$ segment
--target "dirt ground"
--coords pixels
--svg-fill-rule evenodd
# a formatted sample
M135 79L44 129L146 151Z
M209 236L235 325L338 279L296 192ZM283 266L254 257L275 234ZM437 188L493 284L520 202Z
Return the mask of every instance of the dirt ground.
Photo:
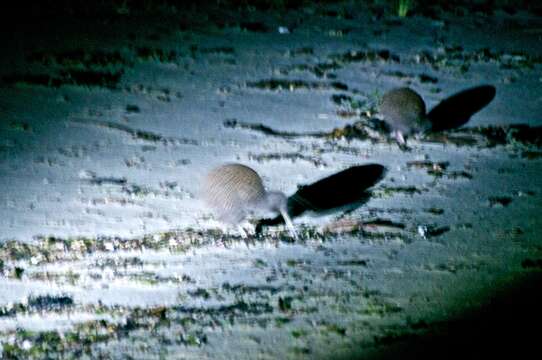
M0 359L13 359L326 359L484 356L510 349L518 356L537 346L535 329L541 322L539 287L542 267L542 117L542 18L538 8L511 6L512 2L454 2L455 6L409 4L407 16L400 16L395 2L374 1L302 2L208 2L184 7L176 2L127 1L76 8L23 7L0 35L4 50L0 56ZM254 230L246 237L216 221L201 198L201 184L206 173L216 165L235 162L250 166L260 174L267 188L286 193L298 240L273 215L249 218ZM402 147L385 131L378 117L380 99L388 89L408 85L423 97L434 130Z

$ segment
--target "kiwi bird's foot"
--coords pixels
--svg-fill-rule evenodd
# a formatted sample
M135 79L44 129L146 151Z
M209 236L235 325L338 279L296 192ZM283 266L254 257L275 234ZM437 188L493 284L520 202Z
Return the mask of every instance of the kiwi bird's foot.
M251 224L247 221L235 224L230 223L226 223L217 221L215 225L215 228L220 230L225 236L241 236L241 238L246 239L250 236L255 235L255 226Z
M237 224L237 229L243 239L247 239L249 235L255 235L255 226L251 223L248 221L242 221L244 222Z
M406 143L404 144L398 143L398 146L400 150L404 152L408 152L412 151L412 148L407 145Z
M237 227L239 234L240 232L241 238L245 239L249 237L248 236L244 228L240 225L237 226Z

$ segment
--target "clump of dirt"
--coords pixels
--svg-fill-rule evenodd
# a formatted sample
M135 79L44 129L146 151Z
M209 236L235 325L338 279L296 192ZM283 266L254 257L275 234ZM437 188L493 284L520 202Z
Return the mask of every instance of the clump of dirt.
M310 90L341 90L345 91L349 89L346 84L339 82L322 82L299 80L277 79L268 79L266 80L261 80L253 82L247 82L246 86L250 88L254 88L266 90L279 91L287 90L292 91L303 89Z
M509 205L512 201L512 198L508 196L493 196L488 199L489 201L489 205L492 207L505 207Z
M296 161L300 160L308 162L312 164L317 167L324 167L328 165L319 157L315 156L303 155L298 152L294 153L275 153L257 154L249 153L248 156L249 159L254 160L261 163L261 162L277 160L289 160L295 163Z
M118 85L123 74L123 70L115 71L81 70L63 70L54 75L48 74L14 74L3 77L3 81L9 85L21 84L30 85L37 85L56 88L65 85L69 85L91 87L100 87L113 90L118 89Z
M176 51L172 50L164 50L160 48L142 47L135 48L136 58L142 61L150 61L148 60L157 61L163 63L175 63L180 55Z
M366 62L388 62L399 63L401 58L397 55L386 49L377 50L370 49L366 50L353 50L343 53L330 54L328 58L342 65L351 63Z
M103 67L115 65L117 66L124 65L133 65L118 51L89 50L77 49L71 51L54 53L46 52L36 52L31 54L26 58L28 62L35 63L50 67L73 67L89 69L95 67Z

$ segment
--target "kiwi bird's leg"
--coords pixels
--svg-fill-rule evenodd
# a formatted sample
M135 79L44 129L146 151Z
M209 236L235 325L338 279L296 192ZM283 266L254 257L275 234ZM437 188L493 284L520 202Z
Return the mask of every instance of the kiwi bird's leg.
M255 233L255 227L250 221L246 220L240 224L240 225L245 232L246 235L251 234L249 235L254 235Z
M280 212L281 214L285 222L285 223L293 237L297 240L298 240L298 237L293 224L289 215L288 214L286 209L282 208L281 207Z

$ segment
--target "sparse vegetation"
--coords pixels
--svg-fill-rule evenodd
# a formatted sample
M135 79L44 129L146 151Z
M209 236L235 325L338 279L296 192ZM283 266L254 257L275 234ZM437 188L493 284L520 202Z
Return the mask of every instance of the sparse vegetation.
M397 15L400 17L406 17L409 12L411 8L413 0L398 0L397 11Z
M7 289L0 304L0 358L21 359L138 357L142 358L203 357L307 358L346 354L346 349L386 349L431 332L438 324L423 311L446 318L454 306L462 311L472 304L478 316L483 295L499 300L488 288L506 291L494 278L540 275L542 247L537 239L538 218L512 219L508 215L538 209L538 171L542 154L542 126L514 125L440 128L419 138L408 138L411 152L400 152L379 112L380 92L391 86L417 86L430 105L445 101L452 85L488 78L513 91L525 79L525 95L537 80L542 58L530 51L502 51L488 45L468 46L455 36L463 22L474 28L492 25L490 13L504 8L507 14L501 25L522 39L537 37L539 29L528 28L533 14L509 15L527 2L507 1L323 0L204 0L189 5L179 0L124 0L89 2L60 0L25 7L17 31L43 30L47 22L61 26L94 24L116 35L101 42L101 31L93 31L88 41L58 42L50 38L27 51L21 41L21 57L14 60L5 54L9 67L2 74L6 97L0 104L2 115L0 157L4 240L0 241L0 272ZM219 228L198 204L199 172L219 161L249 162L289 194L286 211L294 213L298 204L306 211L295 216L299 239L289 236L281 223L252 214L248 218L255 231L242 238L234 229ZM363 168L360 174L316 189L311 197L308 188L351 167ZM351 166L377 161L379 181L369 183L365 166ZM404 39L411 33L407 51L394 38ZM14 240L22 230L29 241ZM29 45L42 38L32 32ZM468 300L454 298L457 288ZM78 41L76 32L60 32ZM456 23L449 20L475 14ZM528 119L519 111L514 119Z

